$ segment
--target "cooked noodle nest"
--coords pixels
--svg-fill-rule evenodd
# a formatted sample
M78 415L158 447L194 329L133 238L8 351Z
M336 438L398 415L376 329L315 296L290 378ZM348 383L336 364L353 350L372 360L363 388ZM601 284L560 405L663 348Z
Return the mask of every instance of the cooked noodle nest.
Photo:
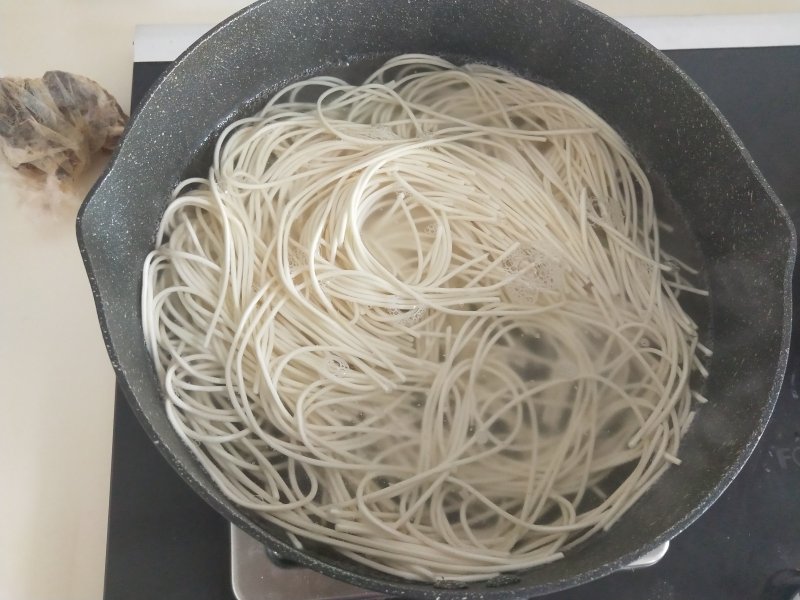
M612 525L679 457L679 443L703 397L688 384L710 351L698 342L697 325L679 304L680 293L706 294L688 280L697 272L662 250L650 183L624 142L598 115L571 96L482 63L457 66L433 56L405 55L388 61L359 86L331 77L317 77L285 87L259 113L227 126L217 142L208 177L180 183L157 231L156 247L143 266L142 325L164 393L168 420L229 500L284 529L297 547L320 542L349 558L389 574L416 580L477 580L554 561L588 537Z

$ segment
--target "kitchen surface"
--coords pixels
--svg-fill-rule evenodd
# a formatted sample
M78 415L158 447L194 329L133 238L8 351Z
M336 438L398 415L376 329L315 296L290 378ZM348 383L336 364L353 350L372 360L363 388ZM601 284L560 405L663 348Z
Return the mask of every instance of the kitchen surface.
M0 599L28 600L53 599L97 600L103 596L114 405L114 377L102 342L89 286L76 244L74 218L82 196L102 168L99 162L77 187L73 200L45 210L0 175L0 383L0 479L3 490L0 494ZM4 0L0 5L0 75L37 76L52 68L79 73L96 80L116 97L126 112L130 110L136 24L182 24L165 37L163 28L139 29L140 36L155 32L157 40L138 46L139 60L152 63L167 60L198 32L248 4L237 1L106 2L101 4L80 0L59 3L36 0L20 3ZM641 33L662 47L692 47L687 28L697 26L698 20L680 20L673 17L704 15L718 17L739 16L726 24L728 35L750 14L754 22L779 12L787 15L772 21L798 24L799 0L774 0L760 3L718 0L648 3L625 0L597 0L589 3L634 27L653 28ZM655 15L668 15L667 27L653 27ZM759 45L739 33L737 45ZM777 469L792 458L775 458ZM138 483L147 486L147 476Z

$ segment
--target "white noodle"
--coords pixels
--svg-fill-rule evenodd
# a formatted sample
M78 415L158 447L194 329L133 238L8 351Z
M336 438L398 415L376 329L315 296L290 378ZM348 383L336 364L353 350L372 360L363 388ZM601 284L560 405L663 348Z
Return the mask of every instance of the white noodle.
M694 416L689 373L707 371L695 353L712 354L697 339L697 326L678 304L675 289L705 295L682 275L685 265L661 252L657 221L648 180L622 140L602 119L572 97L486 65L455 66L435 56L407 55L390 60L360 87L326 76L290 85L255 116L231 124L218 140L208 178L187 180L177 188L144 267L142 301L144 333L164 389L168 419L229 500L284 528L295 547L310 539L327 544L353 560L404 578L474 580L550 562L594 533L610 527L678 459L679 441ZM617 487L605 485L606 475L622 466L627 474ZM317 102L299 101L311 89L323 90Z

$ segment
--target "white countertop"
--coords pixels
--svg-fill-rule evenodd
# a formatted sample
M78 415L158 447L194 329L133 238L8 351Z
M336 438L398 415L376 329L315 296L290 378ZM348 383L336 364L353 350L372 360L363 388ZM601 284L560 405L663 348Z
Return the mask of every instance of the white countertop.
M87 177L72 206L57 215L45 215L30 207L25 197L0 180L0 439L0 600L98 600L102 598L112 422L114 381L97 323L92 299L75 240L74 218L80 198L92 181ZM129 110L134 28L137 23L215 23L248 3L243 0L123 0L55 2L51 0L0 0L0 75L39 76L47 69L62 69L92 77L116 96L125 110ZM800 0L663 0L659 3L631 0L594 0L589 3L615 16L800 12Z

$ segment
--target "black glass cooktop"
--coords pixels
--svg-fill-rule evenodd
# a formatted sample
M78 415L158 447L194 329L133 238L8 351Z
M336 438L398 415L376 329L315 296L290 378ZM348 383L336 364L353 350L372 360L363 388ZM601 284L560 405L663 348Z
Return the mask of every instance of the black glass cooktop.
M800 327L795 328L785 384L768 430L746 467L726 492L694 525L674 539L666 556L657 565L637 571L617 573L587 585L545 597L549 600L671 600L790 599L800 586L800 352ZM105 591L104 600L150 599L173 600L232 600L228 523L189 489L150 443L120 393L116 397ZM769 48L688 50L667 52L705 90L734 127L793 218L800 227L800 46ZM133 102L134 106L167 63L137 63L134 68ZM795 298L800 290L796 276L794 287Z

